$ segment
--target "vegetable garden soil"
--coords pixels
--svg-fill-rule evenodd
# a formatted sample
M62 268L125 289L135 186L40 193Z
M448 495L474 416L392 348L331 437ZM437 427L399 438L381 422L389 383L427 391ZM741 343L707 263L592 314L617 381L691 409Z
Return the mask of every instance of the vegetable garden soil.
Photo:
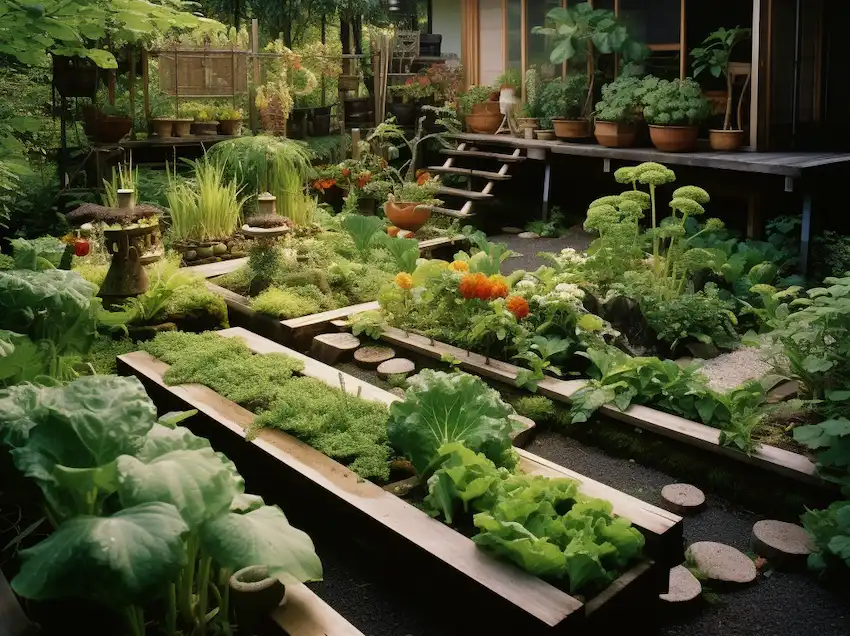
M502 274L507 274L520 269L528 271L533 271L546 264L543 260L536 256L538 252L550 252L556 254L566 248L573 248L579 251L583 251L587 249L594 237L586 232L578 225L569 228L564 236L556 238L523 239L514 234L502 234L488 236L488 240L493 243L506 243L510 249L519 255L508 259L502 265Z

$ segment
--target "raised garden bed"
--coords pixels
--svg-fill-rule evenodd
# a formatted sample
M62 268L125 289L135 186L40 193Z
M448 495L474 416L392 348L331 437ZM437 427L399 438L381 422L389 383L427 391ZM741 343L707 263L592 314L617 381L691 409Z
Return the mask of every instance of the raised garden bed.
M229 309L231 324L245 328L277 342L293 346L300 350L307 348L315 335L325 332L332 321L343 319L355 314L379 308L377 301L362 303L287 320L279 320L271 316L255 311L250 305L250 299L245 296L224 288L209 280L235 271L247 264L247 257L233 260L186 268L196 274L208 279L207 285L209 289L223 297ZM466 240L461 236L452 238L438 238L418 242L421 256L427 258L437 257L447 251L452 252Z
M599 410L600 414L626 424L674 439L685 444L730 458L757 468L779 474L805 484L831 489L837 488L834 484L824 480L818 475L815 464L806 456L762 443L750 456L720 444L720 433L718 429L642 405L633 405L624 411L612 405L604 405ZM381 337L385 342L438 360L447 355L460 361L459 366L468 372L514 386L520 367L480 355L445 343L390 327L385 329ZM538 393L560 402L569 403L571 396L586 384L584 380L563 380L547 377L538 383ZM335 323L331 327L339 328L341 323Z
M309 498L312 511L328 504L328 513L345 513L356 518L372 545L387 545L372 541L377 533L410 558L424 559L452 584L467 593L461 597L444 594L444 598L459 598L468 610L470 601L487 603L487 621L503 628L508 625L525 633L552 633L564 629L575 629L582 634L610 621L629 620L624 611L640 611L648 621L658 594L665 587L667 567L682 560L681 518L520 450L523 468L531 473L578 479L582 494L607 498L613 505L615 514L628 518L646 538L646 553L660 564L643 561L625 572L609 587L585 604L536 577L487 556L470 540L372 482L364 481L345 467L283 432L263 429L248 443L241 442L255 415L200 385L167 386L162 377L169 366L140 351L119 357L121 371L137 375L154 395L162 396L168 404L197 409L215 428L229 430L228 445L242 454L274 466L276 485ZM304 362L304 374L338 387L341 379L347 392L386 404L398 399L393 395L244 330L231 328L219 334L243 339L256 353L281 353Z

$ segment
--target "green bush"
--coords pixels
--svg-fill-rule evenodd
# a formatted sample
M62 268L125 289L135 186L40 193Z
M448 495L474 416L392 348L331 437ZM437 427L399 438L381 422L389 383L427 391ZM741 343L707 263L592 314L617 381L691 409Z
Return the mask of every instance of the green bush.
M634 123L640 121L642 117L642 90L645 83L639 78L622 75L615 80L603 86L601 93L602 97L595 107L595 119L600 121L622 123Z
M550 421L554 418L556 411L555 405L550 399L543 396L523 396L512 403L518 414L527 417L537 423L541 423Z
M576 73L568 76L566 80L557 78L544 85L538 97L538 110L541 114L541 128L551 128L551 119L577 119L581 117L588 89L588 79L586 74Z
M676 79L671 81L649 77L644 79L644 118L649 124L665 126L684 126L697 125L707 119L711 111L710 104L703 94L701 86L690 78L683 80Z
M251 301L251 306L255 311L281 319L288 319L321 312L321 304L315 300L300 295L292 289L284 289L276 287L272 287L262 293Z

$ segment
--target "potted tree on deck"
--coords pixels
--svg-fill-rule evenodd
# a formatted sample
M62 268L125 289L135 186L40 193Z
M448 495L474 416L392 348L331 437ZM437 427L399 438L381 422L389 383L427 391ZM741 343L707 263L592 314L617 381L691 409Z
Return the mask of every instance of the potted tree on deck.
M550 61L557 66L569 61L578 64L577 69L586 67L587 85L578 119L584 123L571 126L570 137L590 137L591 115L595 92L595 81L601 55L616 54L625 62L641 62L646 56L646 47L631 37L614 12L606 9L594 9L590 3L584 2L567 8L557 7L548 12L547 20L553 27L534 26L533 33L552 38L555 45L550 55ZM559 137L566 136L558 133L558 125L555 121L556 133ZM567 130L562 124L561 131L567 134Z
M710 146L715 150L736 151L742 146L744 133L740 119L740 106L744 97L743 91L739 100L738 120L733 130L731 121L732 115L733 91L732 78L730 71L732 53L738 44L751 37L751 29L738 26L732 29L721 28L709 35L703 42L703 47L695 48L691 53L694 59L693 68L695 78L707 70L716 78L724 77L726 81L726 105L722 129L713 129L709 131Z

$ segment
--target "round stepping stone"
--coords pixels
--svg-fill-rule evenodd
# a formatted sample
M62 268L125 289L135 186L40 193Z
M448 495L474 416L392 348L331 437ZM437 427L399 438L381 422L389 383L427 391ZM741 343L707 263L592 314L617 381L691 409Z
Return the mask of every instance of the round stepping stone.
M755 552L779 566L794 567L803 566L812 550L811 540L807 532L801 526L776 520L760 520L753 527L751 544Z
M522 232L517 235L519 238L526 239L536 239L540 238L540 235L534 232Z
M665 501L666 507L673 512L682 515L691 514L700 510L705 504L705 495L701 490L689 484L678 483L664 486L661 492L662 497Z
M687 550L687 558L708 578L716 581L741 584L753 582L757 576L757 570L752 560L743 553L736 549L724 544L707 541L693 543Z
M700 597L702 590L702 586L700 582L691 572L687 567L680 565L670 569L669 580L669 591L664 594L660 594L659 598L664 601L671 603L687 603Z
M402 399L406 398L405 397L405 390L399 387L392 387L394 388L389 389L389 393L390 393Z
M395 351L391 348L382 346L365 346L358 349L354 352L354 358L356 363L360 366L367 369L374 369L382 363L392 359L395 355Z
M415 371L415 365L411 360L404 358L394 358L378 364L377 373L380 378L386 379L391 375L402 375L407 376Z
M523 232L524 231L520 228L511 226L506 226L501 228L502 232L508 234L512 234L517 235Z

